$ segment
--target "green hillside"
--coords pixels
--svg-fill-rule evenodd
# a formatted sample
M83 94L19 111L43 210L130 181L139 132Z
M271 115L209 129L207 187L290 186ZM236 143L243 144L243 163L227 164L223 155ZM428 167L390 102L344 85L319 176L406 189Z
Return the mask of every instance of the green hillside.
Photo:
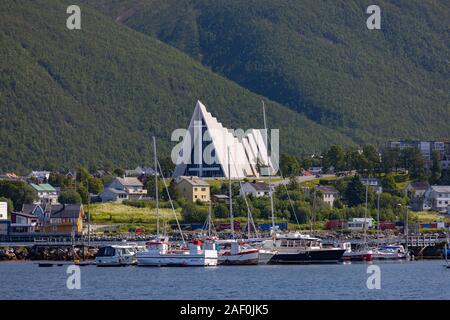
M230 128L262 127L261 97L218 75L178 50L155 39L116 23L110 18L82 4L82 30L67 30L66 25L66 9L71 1L1 1L0 9L0 171L44 168L49 169L73 168L79 165L101 165L109 161L117 165L130 167L151 161L151 137L156 134L161 154L167 156L175 143L170 141L170 134L174 129L187 127L197 99L201 100L214 115ZM268 122L270 127L281 129L282 151L294 154L317 151L333 143L352 144L350 139L334 130L328 129L285 107L266 99L268 107Z
M375 3L381 7L382 20L381 30L368 30L366 26L366 8L374 2L367 0L338 0L334 1L316 0L242 0L226 1L204 0L130 0L126 1L98 0L85 0L120 22L134 29L156 37L182 50L208 67L252 91L285 105L316 122L337 130L349 136L356 142L371 142L380 143L391 138L449 139L450 135L450 63L450 40L449 36L450 2L431 0L416 1L406 0L380 0Z

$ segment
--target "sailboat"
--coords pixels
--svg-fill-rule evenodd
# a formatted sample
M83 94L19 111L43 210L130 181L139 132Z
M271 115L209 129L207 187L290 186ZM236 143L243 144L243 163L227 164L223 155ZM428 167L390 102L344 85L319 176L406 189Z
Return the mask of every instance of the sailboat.
M373 257L373 251L368 248L367 241L367 223L368 203L368 183L366 184L365 203L365 211L363 227L364 231L364 241L362 245L355 250L351 250L351 246L347 247L345 252L342 257L342 260L349 261L372 261Z
M235 239L234 228L233 204L232 199L231 174L231 160L229 146L228 148L228 165L229 185L230 225L231 229L232 239L228 241L220 241L221 244L227 247L227 248L219 253L218 260L219 264L224 265L254 265L258 264L259 260L259 250L251 247L242 241Z
M274 211L273 194L271 180L272 173L267 153L268 172L269 178L269 194L271 210L272 227L271 230L271 238L263 242L263 250L259 251L261 256L263 251L266 256L266 260L269 255L270 257L266 263L273 264L291 264L314 263L334 263L340 260L345 250L338 248L322 248L321 239L302 234L299 232L292 232L285 235L276 233ZM263 100L263 111L267 152L269 147L264 102Z
M169 242L168 236L160 236L159 225L159 209L158 186L158 172L160 172L173 210L174 211L173 204L162 171L157 159L155 136L153 138L155 166L155 193L156 207L157 229L157 235L155 240L146 243L146 251L136 252L136 258L138 266L216 266L218 261L218 254L213 240L204 241L194 240L188 244L188 248L173 248L174 244ZM180 233L184 243L184 238L177 218L175 214Z

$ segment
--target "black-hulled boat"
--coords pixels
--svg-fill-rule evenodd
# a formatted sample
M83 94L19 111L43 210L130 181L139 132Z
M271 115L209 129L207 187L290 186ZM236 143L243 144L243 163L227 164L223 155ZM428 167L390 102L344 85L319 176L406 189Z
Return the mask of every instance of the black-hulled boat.
M296 232L283 235L276 235L273 239L264 241L264 247L272 250L276 252L274 256L270 259L269 264L296 264L319 263L336 263L340 261L345 251L344 249L338 248L323 248L322 246L321 239L313 237Z

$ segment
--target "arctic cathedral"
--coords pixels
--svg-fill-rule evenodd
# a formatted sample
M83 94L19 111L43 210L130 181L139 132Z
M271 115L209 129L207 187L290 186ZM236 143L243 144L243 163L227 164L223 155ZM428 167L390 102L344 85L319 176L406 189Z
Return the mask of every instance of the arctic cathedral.
M237 178L254 177L258 177L269 174L269 168L272 175L276 173L270 159L264 136L264 129L251 129L244 131L234 131L226 128L214 117L207 111L205 106L198 100L187 131L178 146L174 158L178 156L174 176L185 176Z

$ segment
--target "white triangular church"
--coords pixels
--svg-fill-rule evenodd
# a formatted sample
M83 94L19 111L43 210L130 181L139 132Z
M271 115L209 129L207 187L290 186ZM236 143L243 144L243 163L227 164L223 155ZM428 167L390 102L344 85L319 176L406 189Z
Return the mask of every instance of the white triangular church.
M186 134L179 146L178 159L174 173L174 177L181 176L216 177L234 178L257 177L268 174L268 167L270 166L272 174L276 173L268 155L267 149L263 133L264 129L252 129L244 131L239 138L233 131L226 128L214 117L207 111L205 106L198 100Z

